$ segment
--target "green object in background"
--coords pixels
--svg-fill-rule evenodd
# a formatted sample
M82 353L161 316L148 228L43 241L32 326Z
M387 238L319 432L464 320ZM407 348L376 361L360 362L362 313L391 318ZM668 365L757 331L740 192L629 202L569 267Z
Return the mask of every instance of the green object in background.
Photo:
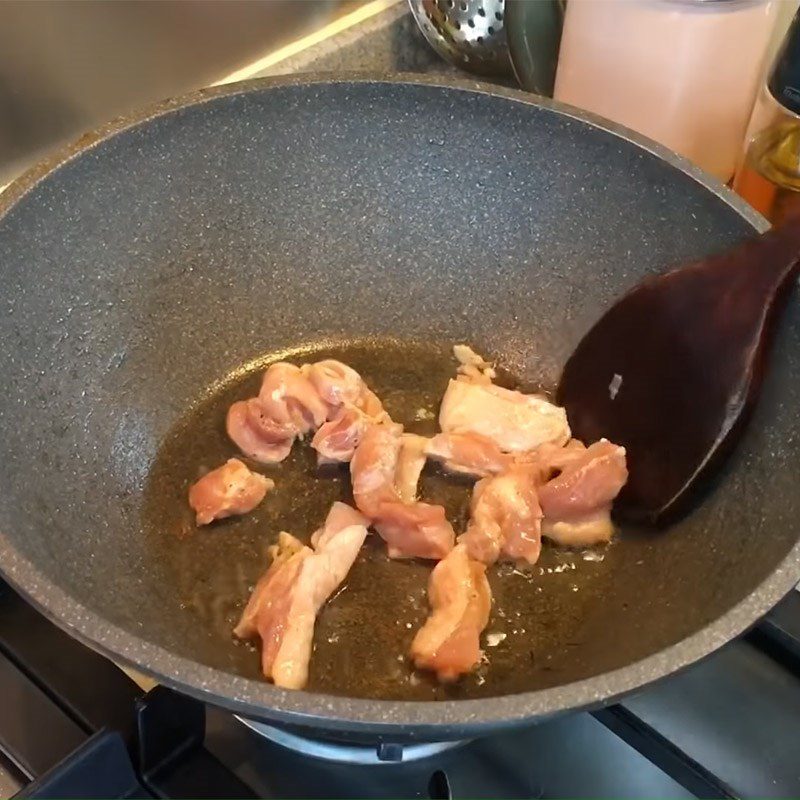
M505 19L510 57L515 75L522 89L552 98L553 93L564 14L564 0L507 0L505 7Z

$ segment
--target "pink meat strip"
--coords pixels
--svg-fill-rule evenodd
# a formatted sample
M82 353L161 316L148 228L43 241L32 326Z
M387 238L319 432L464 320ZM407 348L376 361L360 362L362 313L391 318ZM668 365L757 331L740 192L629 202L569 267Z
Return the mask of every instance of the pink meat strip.
M343 583L367 535L367 520L350 506L336 501L331 508L323 527L314 533L311 538L314 549L304 546L290 534L282 533L273 556L273 563L257 584L234 632L237 637L248 639L258 636L262 642L262 670L266 678L283 688L302 689L307 683L316 617L324 604Z
M319 396L315 388L299 367L285 362L279 362L270 366L265 373L258 397L234 403L229 410L226 422L227 434L245 454L263 463L274 463L284 460L289 454L296 438L319 426L327 419L329 407Z
M277 545L270 547L271 565L257 583L234 631L234 635L242 639L260 638L262 643L262 671L268 679L272 677L272 667L286 631L286 625L292 602L292 597L301 563L314 553L288 532L280 532Z
M551 474L548 480L539 487L538 494L544 516L541 533L561 546L574 547L589 546L608 541L614 532L610 516L612 503L627 481L628 474L625 449L603 439L587 447L574 439L567 449L542 452L538 457Z
M309 378L321 396L333 410L328 419L318 430L311 443L318 454L318 463L346 463L350 461L369 424L391 422L378 397L370 390L357 372L343 363L333 360L326 360L310 365Z
M467 547L471 557L489 564L499 559L522 560L532 564L538 560L541 548L540 539L544 536L564 547L586 547L608 541L614 532L610 514L612 502L627 481L625 449L604 440L587 447L577 440L573 440L563 447L545 444L532 453L519 456L504 473L478 481L473 494L470 523L460 539Z
M400 501L395 484L395 473L402 443L400 426L373 425L368 427L351 460L350 467L354 500L358 509L368 517L374 519L378 516L383 505Z
M447 519L444 508L437 505L420 502L408 504L396 502L384 504L381 508L379 517L373 520L373 527L387 544L387 554L393 559L416 558L438 560L445 557L454 545L455 534L451 525Z
M259 393L258 398L267 413L278 422L290 421L294 425L298 435L303 435L312 429L317 429L328 417L331 408L319 395L314 385L307 376L308 368L302 368L286 362L279 362L270 366L265 373Z
M514 464L504 473L483 479L476 484L471 501L471 516L466 532L460 538L471 558L486 564L492 564L499 559L520 560L533 564L538 560L541 549L541 530L542 512L537 494L538 467L528 464Z
M442 507L415 500L417 483L425 460L425 441L420 437L402 434L399 425L370 425L366 431L350 463L354 498L358 509L372 520L374 528L386 542L390 558L415 558L442 559L453 547L455 535Z
M490 588L485 573L485 565L469 558L466 546L460 543L435 566L429 579L428 596L432 611L422 628L417 633L412 643L410 653L413 662L417 668L433 671L441 682L450 682L473 670L481 661L480 636L488 623L492 601Z
M510 466L512 458L509 454L503 453L493 440L475 433L439 433L427 441L426 454L430 457L443 462L444 467L449 471L478 477L484 477L502 472Z
M221 466L209 472L189 488L189 504L196 513L196 525L206 525L213 521L250 512L262 501L268 491L275 487L274 481L250 470L244 463L234 457Z

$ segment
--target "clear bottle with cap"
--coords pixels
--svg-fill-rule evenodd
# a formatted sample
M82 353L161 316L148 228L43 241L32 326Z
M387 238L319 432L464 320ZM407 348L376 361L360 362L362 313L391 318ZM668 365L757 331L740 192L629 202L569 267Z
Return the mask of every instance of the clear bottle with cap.
M733 185L736 191L771 222L778 223L791 216L800 215L800 12L796 12L754 109L747 133L743 154Z
M554 91L555 98L599 114L655 139L726 182L732 178L754 100L756 96L780 0L568 0Z

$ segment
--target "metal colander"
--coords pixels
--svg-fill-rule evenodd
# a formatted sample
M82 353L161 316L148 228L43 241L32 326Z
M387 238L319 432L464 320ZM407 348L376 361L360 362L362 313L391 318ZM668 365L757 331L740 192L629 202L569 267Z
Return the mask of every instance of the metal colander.
M478 74L494 76L508 76L512 75L505 25L505 0L408 0L411 11L424 36L434 49L448 61L461 68Z

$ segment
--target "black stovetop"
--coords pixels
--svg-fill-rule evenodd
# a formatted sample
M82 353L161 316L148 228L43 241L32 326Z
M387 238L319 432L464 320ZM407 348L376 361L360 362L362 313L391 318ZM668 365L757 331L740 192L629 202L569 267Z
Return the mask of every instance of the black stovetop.
M232 715L159 687L146 694L112 663L68 637L0 581L0 795L19 789L19 797L222 797L307 798L488 797L525 798L548 797L800 797L800 594L794 591L750 633L694 667L618 704L590 713L577 713L472 742L424 760L365 766L329 762L298 754L259 736Z

